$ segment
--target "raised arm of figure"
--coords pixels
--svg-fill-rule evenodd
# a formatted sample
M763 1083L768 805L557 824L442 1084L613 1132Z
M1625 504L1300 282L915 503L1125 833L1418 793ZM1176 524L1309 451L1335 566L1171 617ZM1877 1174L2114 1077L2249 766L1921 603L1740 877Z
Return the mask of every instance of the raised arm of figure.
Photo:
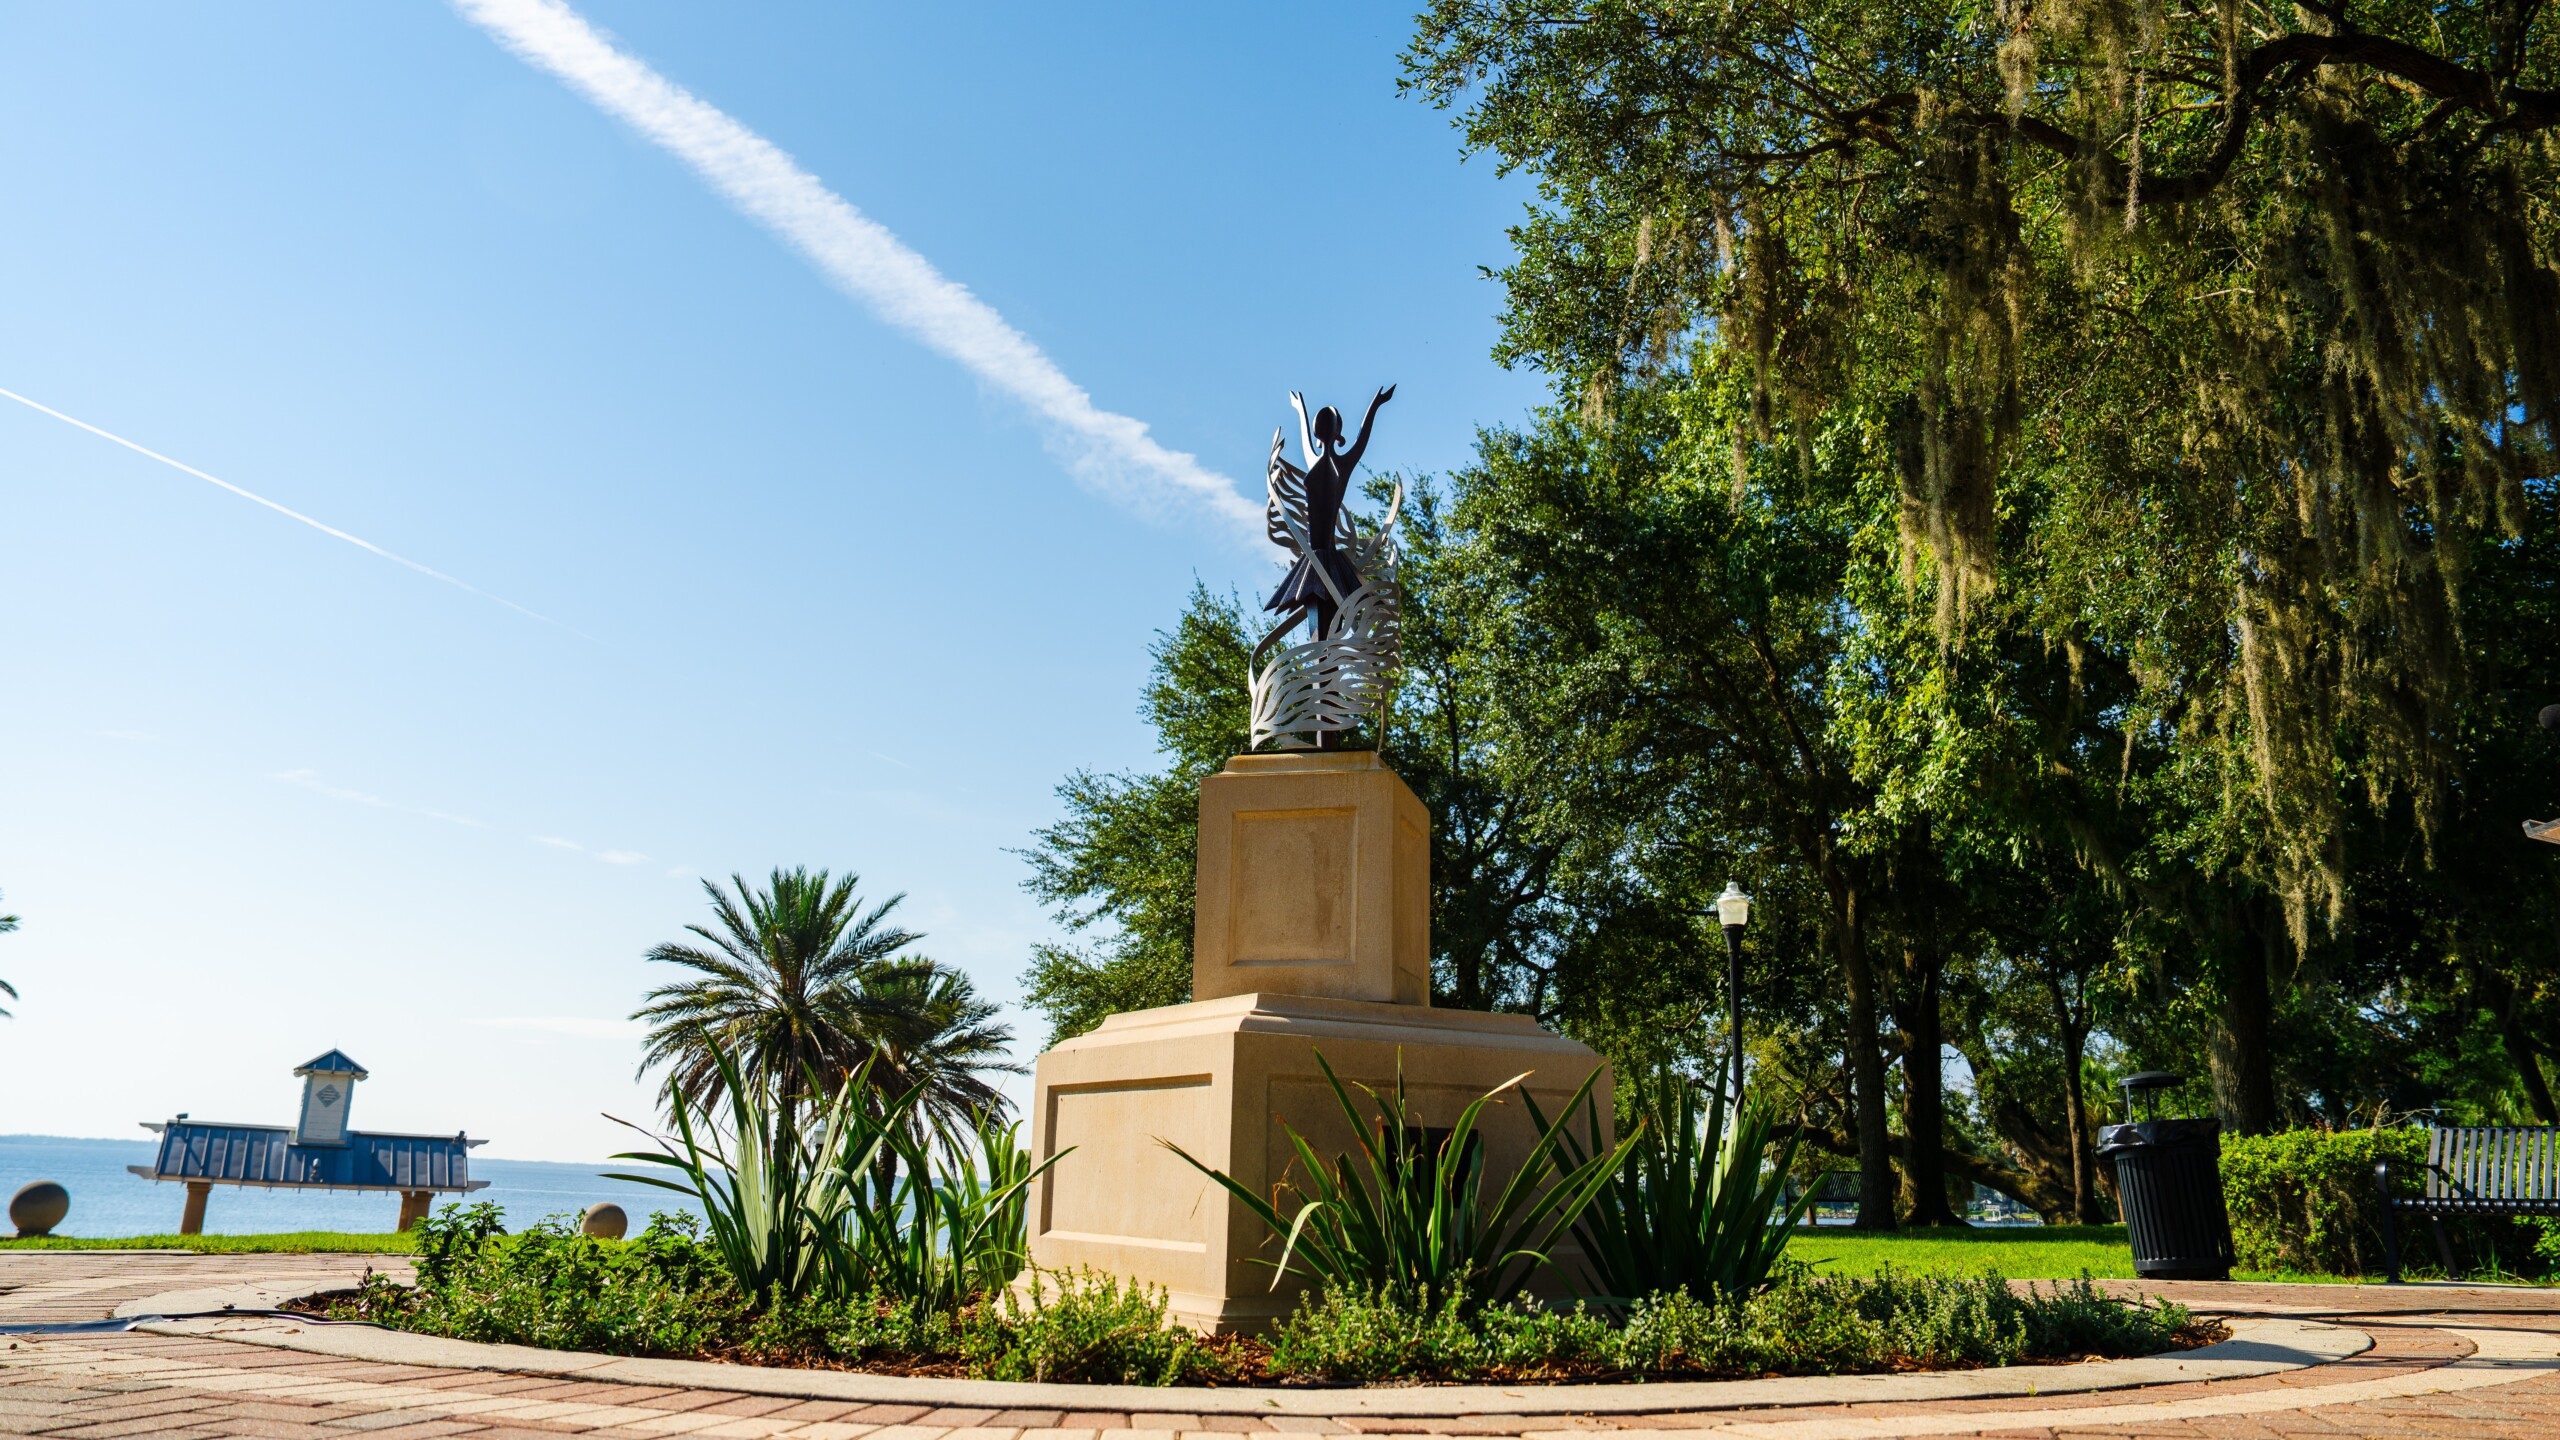
M1342 460L1342 471L1347 476L1356 467L1370 437L1371 427L1379 408L1393 397L1395 387L1390 385L1376 392L1361 423L1357 437Z
M1312 435L1309 416L1302 392L1292 392L1288 396L1300 422L1302 456L1311 470L1323 456L1320 452Z

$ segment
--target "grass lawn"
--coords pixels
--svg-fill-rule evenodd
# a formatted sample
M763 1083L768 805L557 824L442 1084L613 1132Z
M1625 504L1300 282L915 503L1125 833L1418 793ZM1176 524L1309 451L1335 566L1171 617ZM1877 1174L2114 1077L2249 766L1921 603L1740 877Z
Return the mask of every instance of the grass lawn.
M167 1235L104 1239L87 1239L57 1235L31 1239L0 1238L0 1251L40 1249L63 1250L155 1249L191 1251L201 1253L414 1253L415 1236L404 1233L291 1232L253 1235Z
M1820 1272L1865 1275L1886 1266L1918 1272L1993 1269L2010 1279L2067 1279L2086 1271L2097 1278L2136 1278L2126 1234L2123 1226L2070 1226L1914 1230L1877 1235L1859 1234L1833 1227L1800 1227L1787 1250L1788 1257L1815 1265ZM2295 1282L2358 1283L2351 1278L2325 1275L2234 1270L2233 1279Z

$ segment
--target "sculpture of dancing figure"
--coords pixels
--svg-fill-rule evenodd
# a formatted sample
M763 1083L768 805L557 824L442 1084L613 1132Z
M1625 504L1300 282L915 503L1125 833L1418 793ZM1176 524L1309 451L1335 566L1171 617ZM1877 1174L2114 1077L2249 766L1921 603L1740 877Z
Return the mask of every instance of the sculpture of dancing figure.
M1353 473L1367 445L1376 413L1395 393L1392 385L1375 393L1355 439L1343 450L1343 416L1330 406L1309 417L1301 394L1291 393L1307 464L1303 471L1283 458L1283 435L1275 430L1268 467L1267 534L1296 559L1265 608L1283 617L1253 653L1253 745L1281 738L1289 748L1330 749L1341 733L1382 707L1387 679L1400 659L1400 600L1395 584L1392 527L1401 502L1401 487L1376 530L1364 533L1344 507ZM1263 663L1272 646L1303 620L1310 622L1311 637Z

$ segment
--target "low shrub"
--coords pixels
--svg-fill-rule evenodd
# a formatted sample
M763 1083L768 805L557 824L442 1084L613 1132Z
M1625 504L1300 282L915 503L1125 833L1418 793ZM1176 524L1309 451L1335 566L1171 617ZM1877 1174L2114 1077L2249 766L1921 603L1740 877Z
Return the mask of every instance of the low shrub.
M2427 1130L2415 1127L2353 1131L2300 1130L2224 1139L2220 1166L2239 1267L2361 1276L2385 1272L2380 1203L2372 1172L2377 1160L2390 1160L2396 1193L2413 1197L2423 1192ZM2560 1274L2560 1226L2547 1217L2465 1216L2444 1221L2458 1263L2480 1278L2549 1278ZM2437 1272L2440 1263L2426 1217L2404 1211L2397 1219L2403 1268L2424 1274Z
M2225 1136L2222 1141L2221 1174L2238 1267L2245 1269L2301 1271L2351 1276L2380 1273L2384 1267L2378 1194L2372 1173L2377 1160L2389 1159L2405 1194L2419 1194L2426 1141L2420 1128L2382 1130L2293 1130L2258 1136ZM2404 1247L2404 1259L2418 1258Z
M1168 1385L1212 1377L1222 1367L1192 1332L1170 1323L1165 1292L1091 1273L1049 1277L1033 1272L1028 1302L1010 1288L973 1308L961 1345L974 1374L984 1379L1078 1383Z
M1649 1376L1670 1378L1832 1373L2009 1364L2028 1359L2147 1355L2176 1347L2194 1335L2192 1314L2174 1304L2128 1303L2107 1295L2088 1279L2016 1291L1998 1275L1946 1276L1887 1271L1871 1277L1823 1277L1789 1265L1757 1292L1696 1297L1681 1289L1644 1297L1616 1324L1587 1309L1551 1310L1526 1301L1468 1311L1452 1300L1427 1309L1399 1304L1383 1292L1328 1291L1305 1300L1270 1336L1269 1370L1276 1375L1312 1380L1373 1381L1395 1378L1520 1380Z
M2176 1305L2126 1304L2088 1282L2015 1291L1996 1275L1818 1276L1802 1265L1782 1265L1761 1290L1654 1293L1621 1310L1551 1309L1529 1299L1478 1305L1455 1293L1427 1306L1400 1300L1393 1291L1332 1289L1307 1297L1267 1340L1199 1337L1171 1323L1164 1292L1093 1274L1036 1274L1026 1290L1005 1289L952 1309L919 1309L905 1293L747 1297L690 1216L660 1214L631 1242L591 1239L560 1215L512 1237L499 1232L494 1208L452 1206L422 1226L415 1287L376 1278L327 1308L334 1316L463 1339L640 1355L686 1356L1006 1380L1133 1384L1552 1380L1832 1373L2010 1363L2021 1359L2155 1353L2181 1343L2191 1319Z
M372 1275L332 1313L442 1336L476 1341L644 1355L690 1355L719 1347L745 1327L749 1307L714 1253L701 1242L694 1216L660 1213L634 1241L603 1241L578 1233L574 1216L553 1216L512 1237L502 1234L495 1205L451 1206L419 1223L418 1282L413 1289Z

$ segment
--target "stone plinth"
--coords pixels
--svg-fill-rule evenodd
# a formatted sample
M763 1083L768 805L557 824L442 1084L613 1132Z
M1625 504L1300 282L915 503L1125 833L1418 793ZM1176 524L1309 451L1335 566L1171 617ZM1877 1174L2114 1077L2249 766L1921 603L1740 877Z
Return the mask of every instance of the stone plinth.
M1535 1072L1527 1085L1551 1117L1601 1060L1590 1048L1542 1030L1528 1017L1292 995L1245 994L1114 1016L1094 1032L1064 1042L1038 1059L1032 1129L1036 1157L1072 1151L1033 1187L1029 1201L1032 1262L1042 1269L1092 1268L1165 1288L1178 1319L1204 1330L1256 1330L1288 1310L1300 1287L1294 1279L1273 1292L1274 1271L1251 1260L1277 1261L1282 1241L1230 1195L1158 1142L1169 1140L1263 1195L1293 1173L1294 1153L1276 1119L1284 1118L1328 1157L1349 1150L1352 1137L1313 1057L1318 1049L1340 1077L1385 1090L1401 1057L1414 1121L1426 1127L1449 1127L1471 1101L1522 1072ZM1485 1138L1488 1198L1517 1167L1536 1131L1516 1093L1489 1107L1479 1122Z
M1430 816L1411 790L1370 751L1240 755L1200 786L1193 999L1256 993L1287 993L1416 1005L1429 1004Z
M1158 1142L1171 1141L1260 1195L1303 1182L1282 1118L1329 1158L1350 1150L1352 1135L1314 1057L1319 1049L1341 1079L1385 1093L1402 1065L1414 1124L1446 1128L1478 1097L1521 1074L1550 1117L1603 1060L1587 1047L1544 1031L1526 1017L1430 1008L1429 813L1407 786L1369 751L1237 756L1201 785L1192 1003L1119 1015L1039 1057L1031 1117L1035 1157L1065 1156L1029 1192L1031 1263L1042 1270L1088 1267L1165 1288L1178 1318L1203 1330L1257 1330L1290 1308L1300 1284L1272 1285L1282 1242L1250 1210ZM1509 1179L1535 1138L1534 1123L1515 1093L1481 1116L1488 1197ZM1372 1104L1354 1089L1354 1104L1374 1117Z

